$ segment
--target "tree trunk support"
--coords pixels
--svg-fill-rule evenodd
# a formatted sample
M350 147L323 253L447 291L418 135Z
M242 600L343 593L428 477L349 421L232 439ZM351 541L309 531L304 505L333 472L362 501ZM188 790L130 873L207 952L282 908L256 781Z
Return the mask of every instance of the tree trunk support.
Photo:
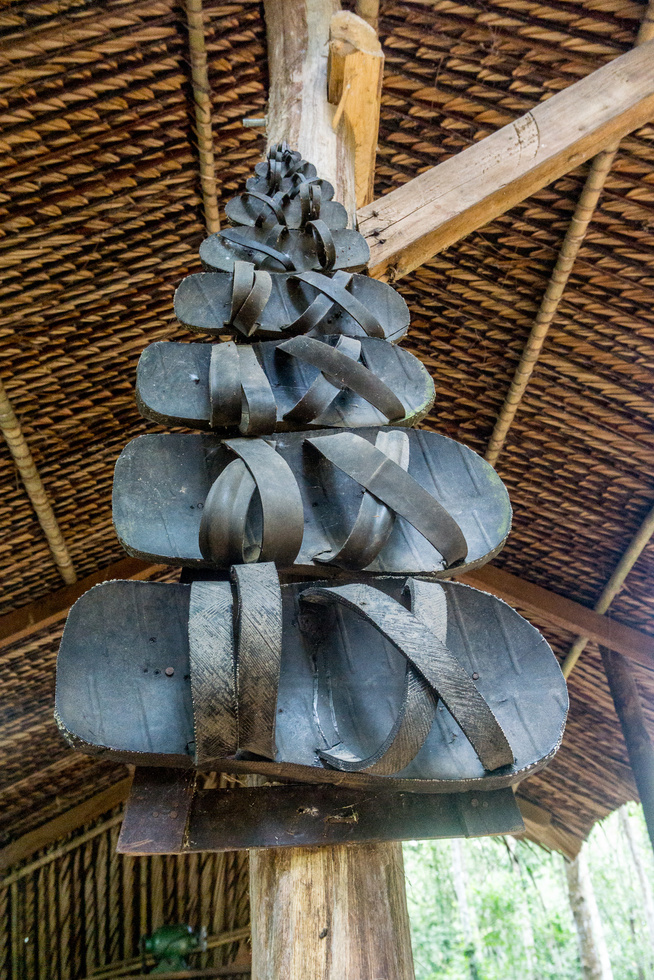
M613 700L627 748L629 759L645 818L651 843L654 848L654 748L647 729L641 701L633 673L627 660L620 654L608 648L600 646L600 650L604 668Z
M397 843L311 848L270 849L250 852L253 980L391 980L413 980L414 975L406 901L401 845ZM265 0L270 80L267 141L272 144L284 139L317 167L320 174L335 186L335 195L353 215L356 201L353 145L332 125L336 108L327 101L328 82L327 73L331 18L341 7L333 0Z

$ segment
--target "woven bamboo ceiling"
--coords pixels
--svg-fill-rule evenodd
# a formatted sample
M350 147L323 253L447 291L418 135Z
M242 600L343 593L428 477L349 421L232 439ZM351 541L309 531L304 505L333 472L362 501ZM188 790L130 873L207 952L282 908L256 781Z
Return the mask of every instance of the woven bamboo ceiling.
M184 5L173 0L16 0L0 12L0 322L1 374L80 579L124 557L112 529L110 497L114 461L129 438L154 427L140 419L134 403L135 364L142 348L156 339L189 339L172 316L172 291L183 276L198 269L203 223ZM511 494L515 516L513 534L496 564L522 578L591 607L595 603L635 531L654 502L654 127L623 139L529 385L496 465ZM399 2L382 1L379 31L386 59L375 189L378 196L479 140L632 47L645 7L629 0L502 0ZM438 398L428 424L484 454L588 172L586 164L468 237L398 283L414 316L406 344L425 360L435 378ZM55 657L62 625L44 628L0 651L0 846L122 778L124 769L75 755L63 744L52 720ZM590 644L570 677L571 715L563 748L548 769L522 783L519 794L551 813L555 828L582 839L597 819L636 794L597 648ZM262 132L242 127L243 118L265 115L267 85L265 27L261 3L205 2L217 180L222 201L234 195L265 149ZM2 591L0 615L48 596L64 584L5 443L0 446ZM645 549L610 612L615 619L654 635L654 545ZM654 735L654 674L638 667L636 676ZM575 638L532 616L562 659Z

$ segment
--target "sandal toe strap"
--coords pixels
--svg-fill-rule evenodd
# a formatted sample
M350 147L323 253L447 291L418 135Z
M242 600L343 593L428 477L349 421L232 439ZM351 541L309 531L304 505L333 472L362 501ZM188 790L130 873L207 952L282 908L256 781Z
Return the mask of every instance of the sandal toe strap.
M300 549L304 530L304 512L299 487L290 467L268 442L262 439L236 439L225 440L225 444L238 458L227 465L211 486L203 508L199 534L200 551L205 559L222 567L254 561L275 561L282 566L292 565ZM258 495L262 525L253 544L248 538L248 519L251 515L255 491Z
M317 291L330 299L360 325L367 335L384 339L384 330L377 318L358 300L345 287L351 280L351 274L346 281L337 273L332 277L313 271L295 274L293 278L303 281L314 287Z
M289 255L275 248L266 242L260 242L254 241L246 235L233 229L228 229L223 231L219 232L220 237L226 241L248 249L250 251L257 252L271 257L281 265L285 271L295 271L295 265ZM280 226L276 225L274 227L276 233Z
M405 470L364 438L352 432L343 432L323 436L309 437L305 439L326 458L408 522L428 540L441 554L448 568L462 562L467 554L467 542L459 525L441 504Z
M217 760L234 757L245 752L272 759L276 756L275 735L276 706L281 662L282 634L282 606L279 582L274 564L242 565L232 569L237 601L234 605L232 589L227 582L192 582L188 625L190 676L194 721L196 766L205 769Z
M302 593L302 600L313 602L339 602L370 623L403 654L408 664L407 674L417 673L430 689L432 698L440 697L468 739L485 769L491 771L514 762L513 752L503 731L491 709L467 673L442 640L446 622L446 604L437 594L444 595L439 583L408 582L412 608L411 612L385 594L368 585L356 584L332 587L311 587ZM393 741L388 737L378 751L368 759L358 759L342 745L319 754L332 767L345 771L374 771L380 775L396 772L407 765L416 753L411 750L422 745L433 722L434 714L424 698L424 687L410 692L408 675L403 702L393 728L395 735ZM394 749L394 741L402 735L400 744Z
M238 345L230 341L212 346L209 372L210 422L212 427L238 426L243 435L260 435L274 432L277 419L276 400L269 381L257 358L254 348L248 345Z
M390 421L396 421L405 417L405 407L396 395L382 380L359 361L361 345L357 340L352 343L352 338L341 338L335 347L310 337L297 336L279 345L277 349L319 369L323 378L331 384L333 393L329 403L314 406L319 410L315 410L308 392L284 417L288 421L311 421L320 415L342 389L348 389L360 396L377 409ZM349 339L352 353L348 353L340 343Z
M272 290L272 279L269 273L263 270L256 270L252 263L236 260L234 264L230 318L228 323L246 336L250 336L257 328L258 320L270 297Z

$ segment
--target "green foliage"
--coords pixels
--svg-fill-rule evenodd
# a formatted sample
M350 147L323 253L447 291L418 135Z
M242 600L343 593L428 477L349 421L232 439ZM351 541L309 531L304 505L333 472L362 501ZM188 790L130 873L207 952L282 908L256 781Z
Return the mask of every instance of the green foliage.
M526 841L516 841L513 853L502 837L463 841L467 880L466 892L476 939L472 946L464 939L453 877L451 841L412 842L404 846L406 881L417 980L578 980L581 976L576 930L569 904L563 858ZM589 865L612 964L614 980L654 980L654 963L640 889L633 862L616 813L594 828L586 846ZM649 877L654 886L654 862L640 807L633 805L629 810L638 817L641 848Z

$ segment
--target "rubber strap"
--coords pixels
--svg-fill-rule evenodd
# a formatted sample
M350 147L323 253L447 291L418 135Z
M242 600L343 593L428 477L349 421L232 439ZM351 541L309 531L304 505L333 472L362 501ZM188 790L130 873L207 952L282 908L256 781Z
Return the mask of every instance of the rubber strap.
M212 345L211 350L209 373L210 422L211 428L216 428L238 424L241 416L241 386L239 360L239 349L234 342L230 341Z
M235 438L224 442L239 458L228 465L212 484L206 499L201 518L199 544L203 557L221 567L256 560L263 562L274 561L281 566L291 566L300 550L304 529L304 510L297 482L288 464L269 443L262 439L247 439ZM255 492L258 491L262 521L260 545L248 546L246 540L247 519Z
M485 769L491 771L514 762L514 756L506 736L491 709L469 676L441 639L419 618L387 595L368 585L353 584L333 587L311 587L302 593L303 601L326 602L339 602L371 624L403 654L409 663L427 682L434 694L440 697L465 734ZM346 771L358 771L366 767L370 760L358 760L342 749L336 752L320 753L333 767ZM374 766L390 749L387 740L372 758ZM439 583L423 583L429 588L443 590ZM425 720L415 719L421 732L426 728ZM406 710L407 700L406 696L400 714ZM401 720L395 724L396 733L401 727ZM398 759L406 765L411 760ZM423 589L419 600L424 601Z
M229 323L246 336L250 336L256 330L259 317L266 305L272 291L272 279L269 273L262 270L255 270L253 263L235 260L233 275L231 309Z
M311 231L315 243L318 260L323 272L330 272L333 268L336 261L336 249L332 233L327 224L322 219L316 219L306 223L306 230Z
M305 310L287 328L290 333L304 333L317 328L323 319L331 312L335 305L333 300L323 292L319 292L318 294ZM334 274L332 282L336 280L336 284L344 289L351 282L352 274L343 271L339 271ZM293 276L294 279L300 276Z
M314 556L314 561L348 569L362 569L368 567L378 556L389 538L395 524L395 511L366 490L362 496L356 519L345 541L336 552L324 552ZM398 429L393 430L381 429L376 436L375 448L403 471L408 470L410 447L408 434Z
M301 273L297 273L294 277L311 285L321 293L327 296L359 324L367 335L385 339L385 333L379 321L363 304L340 284L336 277L330 278L316 271L310 271Z
M303 426L310 422L315 420L325 412L340 393L342 389L320 373L314 380L304 395L284 416L284 420L298 426ZM350 338L340 334L337 341L336 348L342 355L354 361L358 361L361 353L361 342L355 338ZM277 351L281 350L284 345L278 345ZM292 355L293 351L284 351Z
M232 229L228 229L219 233L220 237L229 242L240 246L252 251L264 254L272 258L283 266L284 270L289 271L294 271L296 267L293 261L287 254L280 251L263 242L256 242L244 234Z
M275 217L277 224L286 225L286 217L279 203L273 197L254 191L247 190L241 195L241 199L252 198L262 203L271 210ZM261 211L254 219L254 223L257 227L265 222L265 212Z
M321 193L319 184L307 181L299 184L299 195L301 207L301 222L300 227L304 228L308 222L316 221L319 218L321 209Z
M238 357L241 393L241 415L239 425L240 432L244 435L270 434L275 430L277 418L276 400L269 381L257 358L254 348L248 345L239 345L238 350Z
M297 336L279 345L278 349L318 368L331 383L340 389L347 388L354 392L383 414L388 421L396 421L405 417L406 413L404 405L390 388L378 377L366 367L337 349L319 340ZM287 412L286 419L292 414Z
M438 501L412 477L364 438L350 431L322 436L310 437L305 440L312 445L330 461L407 521L427 539L443 556L447 568L463 562L467 554L467 542L458 524Z
M212 761L232 757L236 754L238 743L236 684L234 666L234 642L232 590L228 582L198 582L191 585L188 627L191 695L193 705L195 740L195 761L197 768L206 768Z
M276 754L275 728L282 645L282 599L278 575L274 563L234 566L231 572L237 591L236 642L237 657L236 674L238 737L239 753L248 752L273 760Z

